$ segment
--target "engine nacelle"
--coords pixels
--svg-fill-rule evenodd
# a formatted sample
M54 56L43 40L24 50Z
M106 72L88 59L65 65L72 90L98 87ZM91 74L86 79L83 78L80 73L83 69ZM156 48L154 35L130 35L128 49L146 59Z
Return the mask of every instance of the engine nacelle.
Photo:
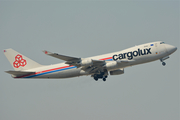
M110 71L110 75L119 75L124 73L124 69L116 69L118 70Z
M112 61L107 63L106 62L105 68L109 71L118 69L118 63L116 61Z
M85 59L81 60L81 63L79 63L83 66L86 66L93 65L93 63L91 59Z

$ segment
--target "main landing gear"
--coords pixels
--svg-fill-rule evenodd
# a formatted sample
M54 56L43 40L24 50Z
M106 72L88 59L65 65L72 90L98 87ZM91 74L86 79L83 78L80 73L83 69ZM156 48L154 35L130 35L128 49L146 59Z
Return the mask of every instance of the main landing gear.
M103 72L99 74L94 74L93 77L94 75L94 80L97 81L98 81L99 78L103 80L104 81L106 81L107 75L103 74L105 73Z
M162 65L165 66L167 64L164 62L162 62Z
M107 76L102 77L94 77L94 80L97 81L98 81L99 78L100 78L104 81L106 81Z

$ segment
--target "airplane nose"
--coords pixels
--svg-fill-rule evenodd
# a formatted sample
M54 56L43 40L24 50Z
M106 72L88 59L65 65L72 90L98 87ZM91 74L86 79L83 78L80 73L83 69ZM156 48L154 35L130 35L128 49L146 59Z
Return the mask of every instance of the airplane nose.
M176 51L177 49L177 47L170 45L166 44L165 46L167 50L167 52L172 53Z

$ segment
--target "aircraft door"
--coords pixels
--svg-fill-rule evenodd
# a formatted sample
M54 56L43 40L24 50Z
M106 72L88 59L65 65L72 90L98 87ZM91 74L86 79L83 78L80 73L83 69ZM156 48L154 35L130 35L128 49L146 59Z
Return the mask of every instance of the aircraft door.
M158 54L158 44L156 43L154 44L155 48L155 54Z

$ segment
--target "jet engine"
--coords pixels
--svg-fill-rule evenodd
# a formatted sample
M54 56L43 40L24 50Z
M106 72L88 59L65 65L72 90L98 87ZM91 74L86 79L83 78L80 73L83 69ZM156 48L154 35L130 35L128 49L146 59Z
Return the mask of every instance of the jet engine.
M124 73L124 69L116 69L118 70L110 71L110 75L119 75Z
M108 71L113 70L119 69L118 68L118 63L116 61L112 61L105 64L107 65L104 66Z
M80 65L85 66L93 65L92 59L83 59L82 61L81 59Z

